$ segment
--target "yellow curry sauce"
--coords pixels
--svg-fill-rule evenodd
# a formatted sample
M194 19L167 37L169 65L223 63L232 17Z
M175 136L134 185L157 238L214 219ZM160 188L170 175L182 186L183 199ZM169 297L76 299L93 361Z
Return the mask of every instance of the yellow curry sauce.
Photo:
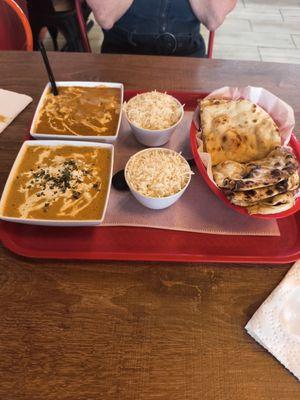
M59 95L55 97L50 91L46 96L45 102L41 108L35 126L35 133L63 135L100 136L112 136L116 135L119 120L121 104L121 91L119 88L103 87L82 87L69 86L65 87L58 87Z
M3 211L3 216L34 219L67 220L91 220L100 219L103 213L108 190L111 161L111 149L88 147L67 146L28 146L18 167L7 195Z

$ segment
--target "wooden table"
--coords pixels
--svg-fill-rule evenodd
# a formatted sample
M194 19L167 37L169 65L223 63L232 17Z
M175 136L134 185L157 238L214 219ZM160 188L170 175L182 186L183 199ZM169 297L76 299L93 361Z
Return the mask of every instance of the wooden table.
M106 262L71 262L27 260L14 255L2 247L0 253L0 398L7 400L99 400L158 400L200 400L268 400L272 399L293 400L300 398L300 384L269 354L245 333L244 326L254 312L288 271L290 265L237 265ZM300 66L281 64L174 58L51 53L51 60L57 80L121 81L129 89L143 88L164 90L209 91L225 85L244 85L263 86L275 93L294 107L298 122L300 117ZM0 184L1 190L30 122L47 78L39 55L34 53L12 53L0 53L0 84L2 88L25 93L33 97L34 101L0 136Z

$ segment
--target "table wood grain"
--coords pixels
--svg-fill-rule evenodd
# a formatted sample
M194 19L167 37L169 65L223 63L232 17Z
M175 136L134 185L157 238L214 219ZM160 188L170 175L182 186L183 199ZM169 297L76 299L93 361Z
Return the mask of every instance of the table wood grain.
M0 246L0 399L11 400L158 400L249 400L295 400L300 398L299 382L245 332L244 326L259 306L282 279L291 265L243 265L110 262L70 262L30 260L19 257ZM297 121L300 117L300 66L282 64L158 57L52 53L50 57L57 80L122 81L127 89L146 89L200 91L209 91L225 85L245 85L262 86L278 95L294 107ZM3 186L31 119L47 78L39 55L34 53L4 52L0 54L0 87L31 95L35 101L0 135L0 191Z

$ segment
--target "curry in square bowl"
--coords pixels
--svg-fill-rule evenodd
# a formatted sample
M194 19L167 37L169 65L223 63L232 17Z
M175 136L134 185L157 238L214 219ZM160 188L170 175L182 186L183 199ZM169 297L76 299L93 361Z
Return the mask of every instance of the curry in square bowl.
M57 141L26 141L21 148L7 181L0 204L0 218L8 221L42 225L79 226L99 225L103 219L107 205L110 190L113 161L113 146L109 144Z
M121 113L123 98L123 85L118 83L92 82L57 82L58 92L57 96L52 94L49 83L47 84L42 95L39 103L31 126L30 133L32 137L40 139L65 139L90 141L111 142L115 141L118 135L121 119Z

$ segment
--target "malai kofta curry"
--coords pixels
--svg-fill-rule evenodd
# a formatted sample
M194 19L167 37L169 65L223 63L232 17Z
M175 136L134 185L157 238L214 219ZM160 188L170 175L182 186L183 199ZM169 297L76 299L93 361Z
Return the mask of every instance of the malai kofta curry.
M93 87L62 86L58 88L60 94L55 96L49 91L39 112L34 129L35 133L62 135L97 136L113 136L117 134L120 115L121 103L121 89L101 86Z
M81 147L68 145L60 146L34 146L26 145L25 151L13 177L2 209L2 215L6 217L13 217L25 219L70 220L100 220L103 214L109 187L110 173L112 158L111 148L102 148L85 146Z

